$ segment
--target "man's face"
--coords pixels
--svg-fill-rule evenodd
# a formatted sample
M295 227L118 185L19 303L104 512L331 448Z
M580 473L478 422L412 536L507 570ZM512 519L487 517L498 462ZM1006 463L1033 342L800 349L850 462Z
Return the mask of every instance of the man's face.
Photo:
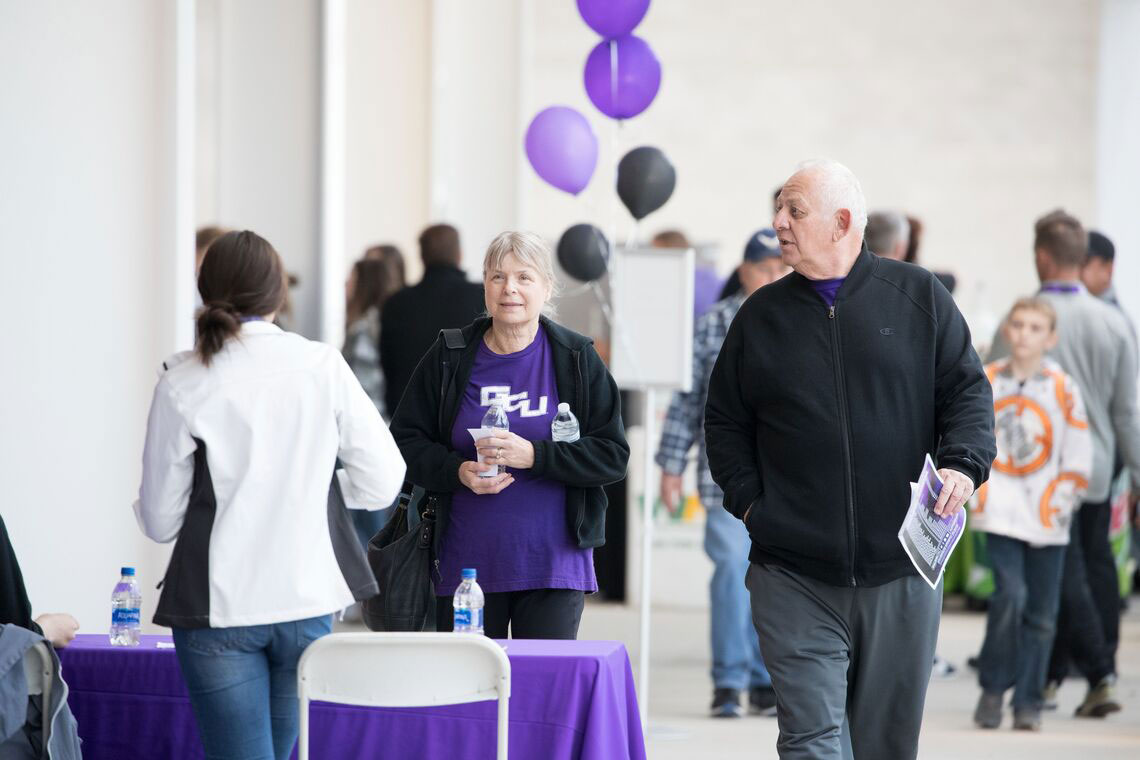
M836 248L837 215L824 208L818 197L816 174L808 170L793 175L784 185L776 204L776 212L773 223L780 242L782 259L785 264L801 272L805 263L809 266L823 259Z
M1022 308L1014 310L1004 327L1005 336L1010 346L1011 354L1017 360L1030 362L1038 360L1057 343L1056 334L1048 316L1035 309Z
M790 267L784 264L781 257L769 257L757 262L746 261L741 264L738 271L742 287L746 296L750 295L760 288L783 277L791 271Z
M1111 284L1113 273L1114 262L1095 256L1089 256L1087 261L1081 272L1081 279L1088 290L1095 295L1101 295Z

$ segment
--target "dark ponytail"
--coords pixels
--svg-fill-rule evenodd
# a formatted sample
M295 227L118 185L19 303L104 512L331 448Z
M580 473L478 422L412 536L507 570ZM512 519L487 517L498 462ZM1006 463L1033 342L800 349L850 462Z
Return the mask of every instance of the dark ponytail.
M287 290L284 268L277 252L267 241L251 231L235 231L224 234L210 245L203 260L198 280L198 289L204 303L197 315L197 336L195 349L204 365L209 366L213 357L223 348L226 340L238 334L244 317L263 317L278 311L284 302Z

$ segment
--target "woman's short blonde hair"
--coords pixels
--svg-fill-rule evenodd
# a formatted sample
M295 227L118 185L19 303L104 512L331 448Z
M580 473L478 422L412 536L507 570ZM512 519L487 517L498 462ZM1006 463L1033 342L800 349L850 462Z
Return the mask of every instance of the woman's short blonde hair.
M483 277L485 281L490 272L500 270L506 257L513 254L523 265L535 269L549 289L549 296L543 308L543 313L551 317L555 314L552 299L559 293L558 282L555 274L551 249L544 239L535 233L523 231L505 231L496 236L489 245L485 255L483 266Z

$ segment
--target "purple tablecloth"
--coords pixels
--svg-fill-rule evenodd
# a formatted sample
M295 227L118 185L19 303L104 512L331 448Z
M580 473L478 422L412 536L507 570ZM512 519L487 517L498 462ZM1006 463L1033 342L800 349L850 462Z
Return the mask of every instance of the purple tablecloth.
M644 760L645 752L629 659L622 643L606 641L549 641L511 640L504 643L512 668L509 741L510 757L520 759ZM203 753L174 649L157 648L157 642L170 642L169 636L144 636L139 648L112 648L104 635L81 635L60 653L64 678L70 687L69 704L78 722L85 760L151 760L203 758ZM365 708L316 702L311 711L311 756L316 760L332 758L436 758L451 760L494 758L496 715L495 702L428 708Z

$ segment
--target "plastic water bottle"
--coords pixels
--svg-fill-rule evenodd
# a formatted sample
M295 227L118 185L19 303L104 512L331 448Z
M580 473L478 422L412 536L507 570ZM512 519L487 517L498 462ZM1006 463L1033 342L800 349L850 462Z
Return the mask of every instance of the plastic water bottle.
M580 439L580 428L578 420L571 411L568 403L559 403L557 413L552 423L551 428L553 441L573 442Z
M111 599L111 616L110 643L114 646L135 646L139 644L141 624L141 594L135 576L135 569L131 567L121 567L121 579L114 588Z
M453 629L455 633L473 633L482 634L484 630L484 595L476 580L477 573L475 568L466 568L462 570L462 580L453 597L453 608L454 612Z
M491 428L509 431L509 422L501 401L494 401L484 416L481 425L483 429ZM479 477L490 478L494 477L506 471L504 465L497 465L484 470L479 471ZM481 456L479 460L481 463Z

